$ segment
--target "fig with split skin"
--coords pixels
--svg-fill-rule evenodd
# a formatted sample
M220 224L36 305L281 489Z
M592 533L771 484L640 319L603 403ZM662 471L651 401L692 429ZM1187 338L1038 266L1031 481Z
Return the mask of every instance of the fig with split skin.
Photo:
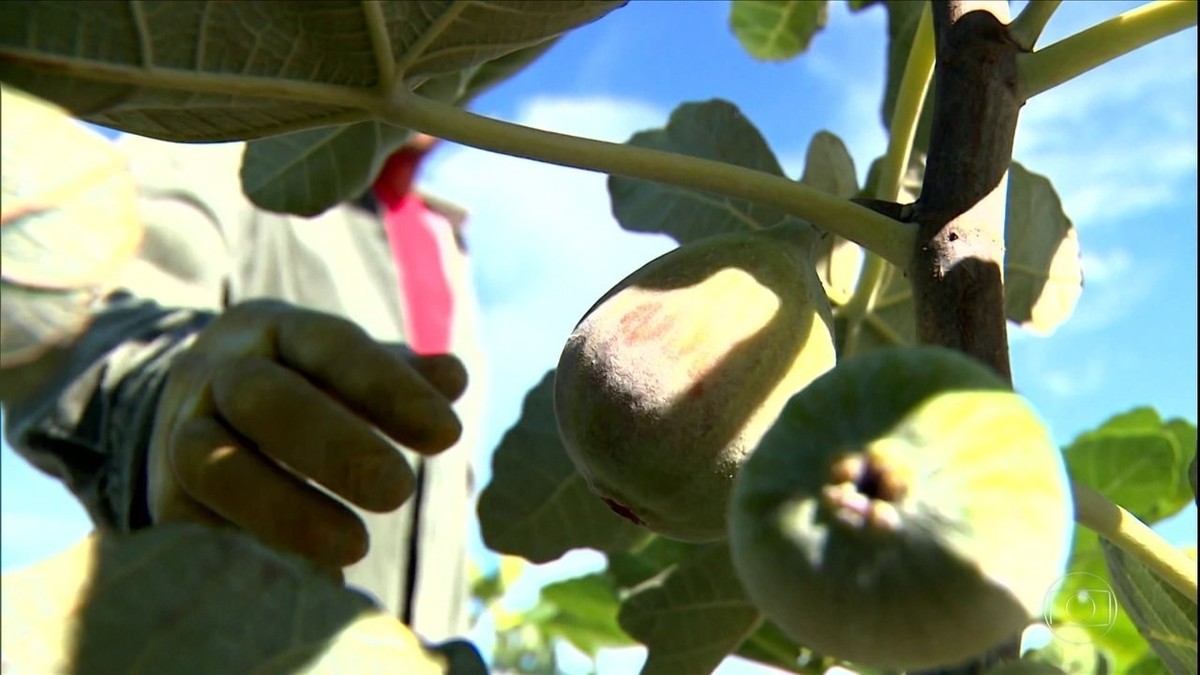
M813 231L807 224L797 223L753 232L715 236L684 245L652 261L622 280L589 310L566 342L555 377L555 410L560 434L572 461L591 488L616 513L661 535L684 541L703 542L725 538L729 496L738 468L791 396L834 365L835 357L830 307L811 262Z
M884 670L926 669L962 663L994 647L1042 617L1046 595L1064 572L1074 527L1070 487L1061 455L1049 432L1029 404L982 364L958 353L934 346L882 350L846 359L791 400L741 470L731 499L730 545L735 567L750 599L792 639L825 655Z

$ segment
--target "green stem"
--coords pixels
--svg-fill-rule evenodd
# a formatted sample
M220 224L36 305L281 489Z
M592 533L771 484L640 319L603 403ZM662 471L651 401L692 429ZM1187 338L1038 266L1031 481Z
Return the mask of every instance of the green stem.
M926 1L914 38L898 90L890 128L889 142L875 190L875 197L882 200L895 201L899 198L903 177L907 169L923 106L933 73L935 58L932 24L932 14L930 4Z
M1032 51L1037 40L1040 36L1049 20L1061 4L1061 0L1031 0L1020 14L1010 25L1009 30L1010 36L1024 51Z
M875 198L894 202L899 199L904 174L908 166L923 106L934 69L935 55L930 4L926 2L922 12L898 90L890 128L888 145L875 189ZM864 320L874 309L888 279L887 260L867 249L863 269L853 294L846 304L842 313L846 318L846 333L842 349L847 355L855 353Z
M1026 100L1116 58L1162 38L1197 24L1196 2L1177 0L1166 0L1147 4L1105 21L1032 53L1017 55L1020 75L1019 93Z
M853 202L830 195L783 177L722 162L629 145L601 141L541 130L489 118L404 91L398 94L385 114L387 122L421 131L436 137L482 149L564 166L653 181L725 195L776 207L876 252L890 262L902 267L910 260L915 240L916 227L900 223Z
M1073 481L1072 486L1076 512L1076 520L1147 566L1158 576L1189 599L1194 605L1197 601L1197 577L1195 561L1171 545L1133 515L1104 496L1086 485Z

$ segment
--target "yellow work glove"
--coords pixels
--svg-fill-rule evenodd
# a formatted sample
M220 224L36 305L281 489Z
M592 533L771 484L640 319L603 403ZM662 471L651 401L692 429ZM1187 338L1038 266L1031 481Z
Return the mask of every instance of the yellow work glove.
M235 306L216 318L172 364L157 410L148 459L148 502L154 522L182 520L234 525L252 533L271 546L304 555L326 569L349 565L367 554L368 538L364 524L350 508L308 483L309 479L363 509L383 513L398 508L414 490L414 475L401 454L380 433L421 454L435 454L455 444L462 428L450 405L466 388L466 371L454 356L419 357L397 346L378 343L356 325L341 318L273 301L254 301Z

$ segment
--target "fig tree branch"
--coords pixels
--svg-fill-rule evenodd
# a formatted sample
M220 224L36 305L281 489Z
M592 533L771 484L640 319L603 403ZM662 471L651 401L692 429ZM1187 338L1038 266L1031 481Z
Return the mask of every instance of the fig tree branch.
M1164 581L1191 600L1194 605L1197 601L1197 577L1195 561L1171 545L1133 515L1087 485L1072 481L1072 487L1076 510L1076 520L1142 563Z
M1061 3L1061 0L1032 0L1026 6L1019 16L1010 24L1009 30L1011 38L1025 51L1032 51L1044 28Z
M531 128L478 115L454 106L423 98L409 91L398 92L385 115L386 121L457 143L504 154L570 167L659 182L748 200L776 207L867 248L900 267L905 267L911 257L916 228L894 220L863 206L828 194L783 177L726 163L681 154L602 141Z
M1105 63L1157 40L1197 24L1196 2L1165 0L1146 4L1091 27L1037 51L1019 55L1017 61L1019 72L1019 94L1024 101Z
M1021 100L1016 94L1018 47L1007 37L1008 2L969 2L952 0L933 2L933 22L936 48L935 95L930 141L922 193L914 206L914 219L920 227L911 265L907 269L913 289L918 339L923 343L948 347L977 358L1011 383L1002 276L1007 179Z

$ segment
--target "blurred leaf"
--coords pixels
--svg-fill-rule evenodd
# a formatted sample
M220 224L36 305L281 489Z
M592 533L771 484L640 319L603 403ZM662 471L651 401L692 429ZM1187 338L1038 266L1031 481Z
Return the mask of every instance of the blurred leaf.
M652 534L642 542L624 551L609 553L607 571L621 591L631 589L704 550L704 545L678 541Z
M996 668L988 671L987 675L1067 675L1067 672L1051 664L1030 660L1024 659L1003 664ZM1070 671L1075 675L1084 675L1079 671Z
M368 598L335 584L302 559L274 552L243 533L194 525L166 525L123 536L92 536L65 552L32 567L3 575L2 650L9 668L22 673L75 672L95 673L176 672L185 663L189 673L301 673L378 672L397 668L406 673L444 673L446 659L426 651L406 626L374 609ZM471 661L462 648L456 648L455 661Z
M1063 210L1060 200L1049 179L1029 171L1015 161L1010 166L1005 231L1005 312L1008 319L1036 334L1048 335L1065 322L1073 312L1083 288L1083 278L1077 232Z
M7 368L28 362L79 333L87 325L89 304L110 287L125 264L133 257L144 232L137 211L135 183L122 154L102 136L84 127L57 107L6 85L0 91L4 114L0 129L3 199L0 227L0 367Z
M1200 505L1200 493L1197 488L1197 455L1194 453L1188 469L1188 479L1194 496L1194 500L1199 507Z
M727 543L710 544L696 554L635 590L623 603L619 615L620 625L631 635L649 648L648 658L641 672L645 675L710 672L760 625L763 616L746 597L734 570Z
M806 674L815 674L824 673L837 662L832 659L823 658L806 648L799 646L782 632L774 622L765 619L762 624L740 645L736 652L738 656L790 672Z
M1152 652L1126 613L1117 608L1112 614L1106 613L1113 607L1105 601L1107 594L1113 594L1112 581L1107 568L1097 535L1086 527L1076 527L1072 551L1067 573L1055 588L1048 591L1044 609L1046 621L1055 634L1067 639L1068 643L1093 645L1112 660L1111 669L1100 672L1123 672L1132 664ZM1096 616L1082 615L1071 607L1082 597L1097 600L1097 609L1105 612ZM1083 657L1073 651L1073 662L1078 661Z
M738 199L638 179L610 176L607 182L614 214L623 229L636 232L665 233L682 244L719 234L757 230L780 224L786 221L801 222L777 209ZM784 174L774 155L759 132L731 102L716 99L705 102L682 104L673 111L665 128L639 132L628 141L630 145L675 152L737 165L779 176Z
M1148 524L1153 524L1178 513L1193 497L1188 487L1181 479L1195 446L1195 427L1182 419L1164 423L1154 408L1138 408L1113 416L1096 429L1082 434L1064 451L1072 477L1094 488Z
M833 195L848 199L858 194L857 178L853 160L841 139L829 132L819 131L812 139L807 150L805 167L800 182ZM839 236L826 232L821 232L817 243L816 266L819 278L832 304L844 304L852 295L860 273L863 257L863 248Z
M807 49L813 36L827 24L828 12L826 0L741 0L731 3L730 26L744 49L756 59L768 61L781 61L793 58Z
M385 106L393 86L409 86L422 96L459 104L523 67L566 31L595 20L624 4L624 0L567 0L555 3L427 0L368 4L314 0L303 3L261 2L215 3L179 2L148 6L100 2L50 3L0 2L0 79L58 103L79 116L102 125L150 137L182 142L254 139L321 128L325 131L293 138L289 143L311 142L315 164L298 163L305 151L271 146L261 149L251 171L242 173L261 207L309 215L361 194L393 139L371 145L361 137L375 126L375 111ZM362 152L353 168L347 153ZM336 127L353 125L344 137Z
M1152 408L1139 408L1114 416L1094 430L1083 433L1064 451L1070 476L1096 489L1143 520L1151 524L1176 513L1192 498L1186 485L1178 478L1186 465L1188 451L1194 452L1196 433L1194 425L1182 420L1163 421ZM1087 528L1076 528L1069 573L1047 599L1047 619L1057 633L1086 634L1086 640L1102 648L1112 656L1114 672L1123 672L1151 651L1126 612L1118 611L1100 621L1082 620L1068 608L1068 602L1082 591L1098 597L1115 592L1099 537Z
M533 562L546 562L557 558L573 548L588 547L604 551L622 550L647 535L646 531L614 514L590 490L569 459L558 434L553 405L554 372L550 371L526 396L520 419L503 437L493 456L493 477L479 498L478 511L484 542L494 551L519 555Z
M371 186L387 158L405 143L409 136L408 130L373 121L307 130L257 140L247 144L240 171L244 193L260 208L277 212L289 212L304 216L317 216L331 206L362 194Z
M1074 675L1108 675L1112 670L1110 661L1096 645L1088 641L1068 641L1055 636L1047 645L1024 654L1019 663L1037 665L1054 668L1056 672L1065 672ZM1001 668L987 674L996 675L1009 672ZM1022 673L1017 667L1014 675Z
M1197 672L1197 605L1166 583L1139 561L1101 538L1101 544L1121 606L1131 617L1138 629L1161 659L1168 671L1175 675L1189 675Z
M618 625L617 616L619 604L616 590L610 577L602 572L546 585L541 591L541 601L552 606L553 610L550 615L538 621L538 625L546 635L565 639L582 652L594 658L600 648L627 646L635 643Z

